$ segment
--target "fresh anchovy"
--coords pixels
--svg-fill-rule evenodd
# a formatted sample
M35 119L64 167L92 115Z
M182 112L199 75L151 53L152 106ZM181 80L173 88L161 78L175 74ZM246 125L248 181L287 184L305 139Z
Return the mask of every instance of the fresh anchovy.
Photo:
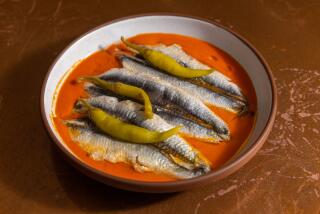
M218 134L213 130L211 126L205 124L201 121L196 119L191 115L178 112L180 109L171 109L175 107L174 106L170 108L164 108L160 106L153 105L153 112L159 116L172 126L183 125L181 132L191 137L196 138L199 140L211 143L218 143L222 141ZM88 93L92 96L96 96L96 97L105 95L115 97L122 101L127 99L127 98L119 96L91 84L86 84L85 88ZM143 105L130 101L136 106L137 106L136 110L143 111ZM107 112L107 106L105 109ZM133 122L135 121L130 121ZM144 127L147 128L149 127Z
M123 162L132 165L135 170L141 172L151 171L160 174L164 174L182 179L192 178L204 174L204 172L200 170L189 170L174 163L159 151L156 147L149 145L134 144L116 140L106 135L99 133L89 122L82 120L70 120L65 122L69 129L72 140L79 144L94 160L105 160L114 163Z
M96 107L100 108L109 113L123 120L145 128L154 131L166 131L174 127L169 124L155 113L152 119L148 119L146 118L143 110L143 106L130 100L120 101L115 97L105 96L98 96L96 97L91 97L87 99L87 102ZM175 135L171 137L160 143L155 144L155 146L165 153L169 154L172 159L187 168L202 168L206 172L210 170L209 162L200 154L200 152L191 147L185 140L178 135ZM74 107L81 108L81 104L79 103ZM177 157L178 159L174 158Z
M168 46L161 44L162 45L152 46L148 46L148 47L161 52L173 58L183 65L190 68L195 69L211 69L208 66L203 64L183 51L183 50L180 46L176 44ZM222 90L231 95L233 95L240 98L241 100L246 101L246 99L242 92L240 88L227 77L218 71L215 70L215 71L208 75L198 78L202 80L207 83L212 85L217 88Z
M178 106L184 109L191 114L212 125L216 132L224 139L229 139L229 130L225 122L220 118L213 112L199 99L191 94L187 93L181 89L165 82L158 78L150 75L135 72L122 68L119 69L112 69L101 75L100 77L105 80L118 81L122 82L139 87L147 91L150 98L152 102L158 105L166 105L168 102Z
M124 55L119 57L122 63L123 67L133 71L140 74L143 73L156 77L169 84L171 84L180 88L188 93L190 93L197 97L207 104L217 106L233 112L242 112L246 108L246 104L244 102L230 98L230 97L220 95L206 88L198 86L180 78L175 77L159 71L149 66L147 66L145 62L139 59Z
M183 125L183 127L181 130L182 133L186 134L186 135L200 140L205 142L214 143L219 143L224 140L222 139L211 129L198 124L193 121L193 120L173 115L174 114L168 114L167 112L157 111L157 114L163 119L173 126Z
M178 106L171 104L167 104L164 106L157 105L153 103L152 106L153 112L161 114L167 114L172 116L170 117L177 117L182 118L189 121L191 120L194 123L198 124L211 130L213 129L212 126L206 123L202 120L187 112L183 109ZM92 96L99 96L103 95L116 97L120 100L126 100L129 98L127 97L121 96L110 91L101 88L90 83L86 83L85 86L85 90Z

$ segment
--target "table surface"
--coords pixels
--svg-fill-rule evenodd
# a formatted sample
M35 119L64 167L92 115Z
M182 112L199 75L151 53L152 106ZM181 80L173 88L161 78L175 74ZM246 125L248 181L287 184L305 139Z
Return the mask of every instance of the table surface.
M320 107L320 59L320 1L284 1L280 0L238 1L177 1L169 0L147 1L130 1L126 0L108 1L80 1L0 0L0 197L0 213L152 213L178 213L183 210L185 214L196 213L320 213L320 141L319 137ZM41 120L39 105L39 97L41 85L48 68L59 52L76 37L92 28L110 20L130 15L149 12L175 12L203 17L217 22L239 33L250 41L262 54L269 64L276 79L279 99L276 122L267 142L254 158L236 173L223 180L201 188L181 193L156 195L127 192L103 185L83 175L67 164L55 147L46 132Z

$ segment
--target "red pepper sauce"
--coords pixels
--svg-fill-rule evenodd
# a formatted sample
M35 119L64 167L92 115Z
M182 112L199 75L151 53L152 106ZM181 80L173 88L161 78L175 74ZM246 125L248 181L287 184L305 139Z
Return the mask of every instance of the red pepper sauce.
M143 173L136 172L131 166L121 163L114 164L106 161L98 161L94 160L74 142L70 138L67 127L61 121L78 117L79 116L71 112L74 104L78 98L87 96L83 88L83 84L76 83L76 79L80 76L87 75L97 75L103 73L111 68L118 67L122 67L113 54L117 50L126 51L123 44L113 44L105 50L97 52L82 60L70 71L64 80L56 96L55 117L53 117L54 125L61 137L69 148L83 161L92 167L112 175L135 180L148 181L152 182L159 181L171 181L176 179L164 175L160 175L149 172ZM256 112L257 103L254 89L250 79L239 63L226 53L214 46L206 42L193 38L185 36L173 34L151 33L149 34L141 34L129 39L131 42L148 45L156 45L161 43L166 45L179 44L185 52L197 59L201 62L215 68L228 77L241 88L249 103L249 111ZM255 116L249 114L241 117L216 107L210 106L210 108L226 122L230 128L231 136L230 141L219 144L212 144L206 143L184 136L187 141L204 155L212 164L213 170L223 164L231 158L248 137L254 125Z

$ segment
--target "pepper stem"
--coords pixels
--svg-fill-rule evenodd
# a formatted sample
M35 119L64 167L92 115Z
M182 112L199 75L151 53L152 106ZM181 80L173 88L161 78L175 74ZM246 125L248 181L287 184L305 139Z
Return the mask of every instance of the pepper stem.
M121 41L128 47L136 51L141 54L143 54L146 50L146 48L142 47L142 46L134 44L126 40L125 40L123 36L121 36Z

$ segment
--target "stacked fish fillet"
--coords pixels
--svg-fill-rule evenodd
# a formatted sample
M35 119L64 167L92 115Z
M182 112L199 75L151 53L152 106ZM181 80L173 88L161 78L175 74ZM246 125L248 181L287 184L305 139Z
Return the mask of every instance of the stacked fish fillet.
M183 124L182 133L208 143L218 143L230 139L230 132L226 123L206 106L212 105L240 115L247 110L247 102L239 87L228 78L219 72L215 71L207 75L191 79L183 79L166 73L154 67L144 59L120 54L119 58L124 68L113 68L98 77L104 80L120 82L138 87L147 92L153 105L154 115L150 120L144 115L144 105L112 93L97 86L89 83L85 85L86 90L90 96L86 101L91 105L100 109L126 122L154 131L166 131L178 125ZM73 141L77 143L95 160L105 160L113 163L122 162L132 165L139 172L149 171L183 179L200 176L210 171L210 163L202 154L190 145L179 135L174 135L162 142L151 144L138 144L120 141L103 133L87 119L66 120ZM180 46L176 45L166 46L161 44L156 46L145 46L151 49L158 51L172 58L185 67L193 69L208 69L210 68L184 52Z

